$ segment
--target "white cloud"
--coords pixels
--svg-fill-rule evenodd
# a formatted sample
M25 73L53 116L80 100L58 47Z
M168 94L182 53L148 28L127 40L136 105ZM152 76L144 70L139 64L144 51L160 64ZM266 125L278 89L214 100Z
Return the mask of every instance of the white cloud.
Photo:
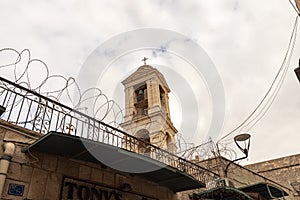
M295 17L295 14L288 1L275 0L271 2L263 1L209 0L178 1L138 1L111 1L107 0L95 1L7 1L0 1L0 24L1 28L0 37L1 47L12 47L20 50L26 48L30 49L33 57L41 59L47 63L52 73L59 73L68 76L76 76L88 55L104 41L114 35L134 29L145 27L155 27L173 30L186 35L196 40L206 51L217 67L224 82L226 96L227 112L224 130L228 131L244 119L260 100L266 91L282 61L288 42ZM251 149L249 162L265 159L261 153L271 158L288 154L299 153L297 131L300 127L299 119L300 115L299 108L300 100L299 85L291 68L288 74L286 80L278 97L264 119L253 130L253 138L260 138L263 143L256 139ZM291 67L296 67L299 53L297 44ZM140 66L139 59L135 66ZM267 143L262 138L268 138Z

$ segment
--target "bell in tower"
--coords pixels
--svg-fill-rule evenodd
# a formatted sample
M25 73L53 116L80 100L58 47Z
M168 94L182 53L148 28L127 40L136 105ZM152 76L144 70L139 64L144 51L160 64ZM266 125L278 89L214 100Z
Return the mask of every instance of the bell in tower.
M132 74L121 82L123 83L125 94L125 112L124 121L121 125L124 130L129 134L141 139L146 142L173 153L176 153L175 134L176 136L177 131L172 122L170 116L169 99L168 94L170 90L164 77L158 70L151 66L146 64L147 58L143 58L144 64L140 67ZM146 145L140 145L136 150L140 152L148 152Z

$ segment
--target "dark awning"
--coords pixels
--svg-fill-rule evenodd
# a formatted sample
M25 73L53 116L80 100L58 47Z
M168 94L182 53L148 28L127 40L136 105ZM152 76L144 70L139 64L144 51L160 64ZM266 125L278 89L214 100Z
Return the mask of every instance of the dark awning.
M233 200L254 200L249 195L242 191L238 189L225 186L227 187L218 187L208 190L199 193L195 193L189 196L191 200L210 199L214 199Z
M258 183L250 185L240 188L239 189L245 192L251 192L258 193L262 196L268 199L280 198L288 195L285 191L278 187L274 185L267 183Z
M114 146L90 140L76 136L64 134L56 132L50 132L29 146L23 149L24 153L33 150L41 152L63 156L74 159L91 162L111 167L117 170L127 172L141 177L167 187L175 192L204 187L205 185L189 175L174 168L166 165L147 156L139 154ZM129 165L130 170L127 169Z

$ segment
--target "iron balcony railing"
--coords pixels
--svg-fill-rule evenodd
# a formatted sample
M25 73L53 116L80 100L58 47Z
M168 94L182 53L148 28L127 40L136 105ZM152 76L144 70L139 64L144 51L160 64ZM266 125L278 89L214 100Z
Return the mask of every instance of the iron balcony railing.
M51 131L59 132L63 134L69 134L95 141L107 144L133 152L145 155L188 174L203 183L207 183L212 181L218 175L206 169L167 151L148 143L125 132L107 124L49 98L41 95L22 86L0 77L0 105L6 108L1 117L1 119L33 131L45 134ZM138 147L142 145L148 148L146 152L139 152Z

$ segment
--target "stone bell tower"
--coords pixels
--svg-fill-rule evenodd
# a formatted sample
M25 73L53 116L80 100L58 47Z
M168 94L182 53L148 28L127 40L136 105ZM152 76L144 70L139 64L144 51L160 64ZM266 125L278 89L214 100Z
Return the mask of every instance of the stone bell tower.
M126 132L147 142L173 153L176 153L175 135L177 132L171 121L170 116L169 99L168 94L170 90L164 77L159 71L151 66L146 64L146 58L143 58L144 64L122 82L125 92L125 112L124 121L121 125ZM147 153L147 148L140 146L138 150Z

